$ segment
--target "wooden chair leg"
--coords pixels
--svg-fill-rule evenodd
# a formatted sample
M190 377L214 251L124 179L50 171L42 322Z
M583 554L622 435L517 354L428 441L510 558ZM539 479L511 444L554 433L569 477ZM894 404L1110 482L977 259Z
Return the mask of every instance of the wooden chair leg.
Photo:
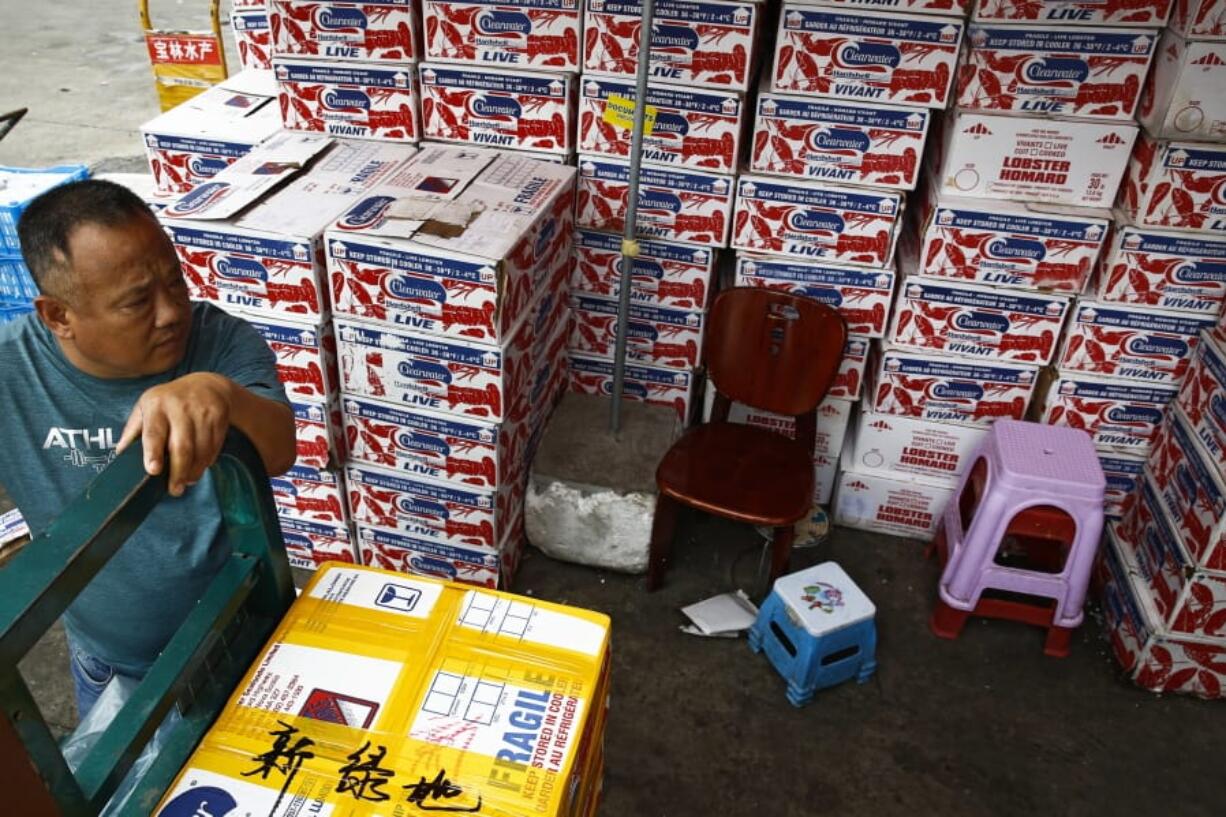
M772 543L771 565L769 581L772 587L775 580L779 578L786 570L789 564L795 535L795 525L788 525L775 528Z
M660 493L657 498L654 514L649 553L649 562L646 588L650 593L658 588L662 580L674 537L678 507L677 503Z

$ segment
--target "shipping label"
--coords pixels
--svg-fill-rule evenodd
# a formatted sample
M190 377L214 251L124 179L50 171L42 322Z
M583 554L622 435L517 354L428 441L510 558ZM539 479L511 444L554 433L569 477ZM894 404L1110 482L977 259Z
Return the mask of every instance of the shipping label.
M383 62L395 63L414 62L423 58L414 0L377 0L373 2L333 2L329 0L267 0L273 52L276 56L310 57L378 63Z
M865 11L858 12L827 9L787 2L782 6L774 63L772 91L809 94L827 97L945 109L960 50L964 25L961 20Z
M1080 301L1074 310L1057 365L1063 369L1161 384L1178 384L1183 378L1191 362L1201 329L1213 327L1216 318L1088 301Z
M571 76L563 74L534 74L471 66L422 65L420 69L424 138L494 147L530 150L567 155L573 150L575 87Z
M896 277L893 269L870 269L813 264L777 258L737 253L736 286L754 286L784 291L818 300L838 310L845 320L848 333L873 338L884 337L890 312Z
M1219 313L1226 298L1226 242L1207 235L1169 234L1125 224L1118 227L1103 259L1098 277L1097 297L1103 301L1157 307L1212 316Z
M753 2L722 2L683 0L660 0L654 7L648 71L648 78L676 84L740 91L749 90L756 59L756 45L761 8ZM583 72L629 76L635 76L643 15L643 2L609 0L588 0L586 4Z
M887 348L880 354L866 407L872 411L930 420L957 422L975 425L989 425L1000 417L1023 419L1035 386L1037 366L999 362L983 363L951 357L910 352L904 349Z
M763 92L759 97L750 167L754 172L783 174L855 185L869 185L911 191L917 183L931 112L927 109L902 109L870 106L825 99L805 99Z
M632 262L631 303L676 309L705 310L709 298L716 254L707 248L673 244L660 241L640 240L639 254ZM570 282L571 290L613 299L619 298L623 259L621 252L622 237L588 230L579 230L576 234L574 270Z
M582 6L573 0L467 0L460 2L445 0L423 0L423 17L427 58L431 60L526 69L539 68L573 73L580 70L580 33L582 29Z
M385 141L418 142L422 138L420 116L420 95L416 73L411 66L380 67L357 64L306 61L274 58L274 71L279 87L278 98L285 127L291 130L325 133L334 136Z
M969 54L959 70L957 104L964 109L1125 120L1133 119L1157 39L1150 31L1081 28L1067 25L1043 27L972 26L968 28Z
M893 344L960 355L1047 365L1055 353L1069 302L1065 296L1035 292L1018 292L960 283L908 278L901 285L888 338Z
M903 201L898 193L861 191L809 182L793 182L743 174L738 180L732 244L736 249L794 256L803 259L884 267L892 260Z
M644 131L642 160L652 164L695 168L730 174L737 172L745 120L745 106L741 93L655 84L648 86L646 97L647 111L653 118L650 133ZM634 82L628 79L584 76L579 101L579 123L578 150L582 152L627 157L630 153L632 124L612 115L610 105L628 105L632 111L637 104Z

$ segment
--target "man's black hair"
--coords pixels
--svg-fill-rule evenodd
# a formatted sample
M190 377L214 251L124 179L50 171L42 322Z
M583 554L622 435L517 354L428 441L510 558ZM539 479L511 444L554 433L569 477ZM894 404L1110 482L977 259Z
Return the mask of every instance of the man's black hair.
M124 186L105 180L89 179L59 186L40 195L27 206L19 221L18 232L22 252L33 279L43 294L66 298L71 290L71 282L66 280L67 264L70 260L69 239L76 228L89 223L110 226L123 224L138 216L155 218L151 209L140 197Z

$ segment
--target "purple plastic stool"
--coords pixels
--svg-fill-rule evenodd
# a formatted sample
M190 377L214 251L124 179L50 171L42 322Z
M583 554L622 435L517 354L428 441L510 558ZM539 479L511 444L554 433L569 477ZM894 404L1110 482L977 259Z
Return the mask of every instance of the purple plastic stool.
M939 635L955 638L965 616L975 613L1038 623L1033 614L1017 613L1017 608L1036 607L999 601L981 606L981 597L986 589L1054 600L1054 606L1043 618L1049 623L1048 654L1067 655L1068 635L1083 621L1083 605L1102 529L1105 480L1091 437L1084 430L1003 419L993 425L944 512L941 533L949 556L940 580L938 609L933 616L933 629ZM1022 511L1040 506L1055 508L1069 515L1076 528L1061 570L1050 573L997 564L996 556L1012 520ZM963 527L963 494L972 483L972 475L981 461L986 467L986 481L966 531ZM937 626L954 619L953 626Z

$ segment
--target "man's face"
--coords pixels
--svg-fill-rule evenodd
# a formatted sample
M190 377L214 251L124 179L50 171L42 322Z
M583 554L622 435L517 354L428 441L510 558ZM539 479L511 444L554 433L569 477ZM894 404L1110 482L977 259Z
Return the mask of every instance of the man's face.
M69 237L69 269L64 277L70 287L64 298L57 299L62 309L60 320L51 328L63 342L74 365L95 376L107 378L135 377L163 373L176 365L185 355L190 326L190 306L188 293L174 248L155 220L145 216L135 216L124 223L111 226L89 223L77 227Z

